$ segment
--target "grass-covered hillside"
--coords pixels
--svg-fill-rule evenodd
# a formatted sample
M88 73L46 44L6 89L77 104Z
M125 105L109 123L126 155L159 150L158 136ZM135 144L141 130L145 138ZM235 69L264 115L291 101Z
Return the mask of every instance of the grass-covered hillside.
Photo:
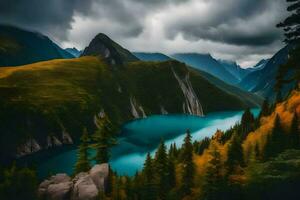
M183 113L183 104L187 101L175 77L174 72L183 80L189 72L189 79L193 89L203 107L204 113L227 110L237 110L257 106L260 102L258 98L255 102L237 98L237 94L232 94L215 86L208 81L198 72L190 70L183 64L177 61L157 62L134 62L117 69L110 67L98 57L87 57L72 59L65 59L46 61L18 67L4 67L0 69L0 107L1 153L15 153L16 145L24 143L29 138L35 138L42 147L46 145L46 136L55 136L61 140L63 129L76 139L82 133L83 127L87 127L90 132L94 129L93 117L103 109L115 125L119 126L123 123L134 118L133 107L140 116L162 113L162 108L169 113Z

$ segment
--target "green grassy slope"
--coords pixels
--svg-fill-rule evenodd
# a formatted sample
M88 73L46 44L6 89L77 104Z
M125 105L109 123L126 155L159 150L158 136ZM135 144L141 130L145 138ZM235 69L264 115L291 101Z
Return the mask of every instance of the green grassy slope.
M183 64L177 61L157 62L133 62L117 70L107 65L100 59L96 57L80 57L82 58L53 60L17 67L6 67L0 68L0 113L1 147L1 152L14 152L17 143L23 143L27 137L35 137L41 145L45 145L47 135L55 135L60 139L63 127L76 139L81 134L83 127L87 127L90 132L94 130L93 117L103 108L117 127L126 121L133 119L131 112L130 97L134 98L139 106L143 107L147 115L159 114L161 105L170 113L182 113L182 105L185 99L177 81L172 72L172 67L180 77L184 77L190 70L190 78L194 89L203 106L204 113L222 110L232 110L243 109L248 106L254 106L256 103L250 103L224 91L210 83L196 71L192 71Z

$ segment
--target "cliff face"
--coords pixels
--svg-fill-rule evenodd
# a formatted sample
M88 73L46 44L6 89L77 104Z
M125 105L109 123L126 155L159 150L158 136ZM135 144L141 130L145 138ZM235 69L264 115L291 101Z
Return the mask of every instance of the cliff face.
M183 113L189 114L193 115L204 116L202 106L193 88L189 78L189 74L188 72L183 80L177 75L173 69L172 70L172 71L175 77L178 82L181 89L183 93L185 98L185 102L183 104Z

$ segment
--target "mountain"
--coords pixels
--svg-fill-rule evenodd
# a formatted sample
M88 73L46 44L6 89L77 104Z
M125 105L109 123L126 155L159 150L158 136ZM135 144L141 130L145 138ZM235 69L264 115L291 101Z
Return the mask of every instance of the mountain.
M47 37L39 33L29 31L25 30L12 26L4 25L0 25L0 66L15 66L33 63L35 62L63 58L73 58L73 56L61 48Z
M79 57L82 53L82 50L78 50L78 49L74 47L72 48L67 48L64 50L71 54L75 57Z
M231 74L235 76L235 78L239 80L239 81L243 79L248 73L251 73L246 69L244 69L240 66L234 61L222 60L218 60L218 62L224 66L226 70L230 72Z
M140 61L128 63L118 70L114 70L99 56L85 56L80 58L70 59L61 59L35 63L18 67L4 67L0 69L0 128L1 132L0 139L0 153L7 155L23 155L63 143L67 134L76 142L82 133L83 128L87 127L89 132L93 132L95 128L94 121L94 116L102 110L106 112L114 125L119 126L129 120L155 114L168 113L182 113L202 115L209 112L229 110L239 110L249 107L254 107L261 103L260 99L253 100L255 95L248 93L249 97L238 98L239 94L234 91L229 91L216 86L203 77L198 71L188 68L184 64L177 61L155 62L144 62Z
M267 60L267 64L264 64L263 63L264 67L259 67L260 69L252 72L245 77L239 84L239 86L247 90L255 93L260 95L264 97L269 97L270 99L274 99L275 95L274 87L279 66L285 63L286 63L287 59L288 59L289 51L292 47L290 46L286 46L276 53L271 59ZM286 94L287 91L291 89L292 85L288 85L287 87L282 90Z
M259 70L264 68L270 59L263 59L259 61L256 65L251 68L247 68L250 70Z
M132 53L139 59L145 61L164 61L171 60L171 58L164 54L160 53L153 53L137 52Z
M209 54L186 53L185 53L181 54L175 54L171 56L173 58L180 61L185 63L190 66L195 68L206 72L211 74L220 79L230 84L237 84L239 81L236 77L226 70L224 66L222 65L215 59Z
M102 56L108 64L113 65L122 65L126 63L134 61L138 61L139 59L126 49L122 47L118 44L112 40L106 35L102 33L99 33L90 43L84 50L81 56Z
M208 73L203 71L197 70L197 73L200 73L202 76L204 78L212 84L224 91L234 96L242 101L244 101L248 103L249 104L256 104L257 106L261 106L260 105L260 103L258 103L263 101L263 99L257 95L252 95L254 94L244 91L246 90L240 89L240 88L227 83L223 81ZM192 69L195 70L197 69Z

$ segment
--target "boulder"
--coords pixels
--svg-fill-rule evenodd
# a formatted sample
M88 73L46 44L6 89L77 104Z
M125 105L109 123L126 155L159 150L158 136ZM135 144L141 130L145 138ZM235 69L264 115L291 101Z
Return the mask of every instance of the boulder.
M101 191L106 191L107 183L109 179L109 166L106 162L105 164L102 164L93 166L89 173L98 190Z
M82 172L84 173L79 173L73 180L74 185L71 198L73 200L93 200L97 199L99 192L99 191L96 186L90 175L88 173Z
M39 185L38 194L40 199L51 200L94 200L99 199L99 192L105 192L107 188L109 177L110 169L109 164L102 164L93 166L89 172L82 172L78 174L72 179L66 174L59 174L52 176L48 179L44 181Z
M48 189L46 194L49 200L68 200L70 197L71 190L73 185L72 182L61 182L63 183L53 184L49 185Z
M73 185L73 184L70 177L68 175L64 174L58 174L54 176L53 176L46 180L41 183L38 190L38 194L41 199L54 200L65 200L70 199L70 195Z

